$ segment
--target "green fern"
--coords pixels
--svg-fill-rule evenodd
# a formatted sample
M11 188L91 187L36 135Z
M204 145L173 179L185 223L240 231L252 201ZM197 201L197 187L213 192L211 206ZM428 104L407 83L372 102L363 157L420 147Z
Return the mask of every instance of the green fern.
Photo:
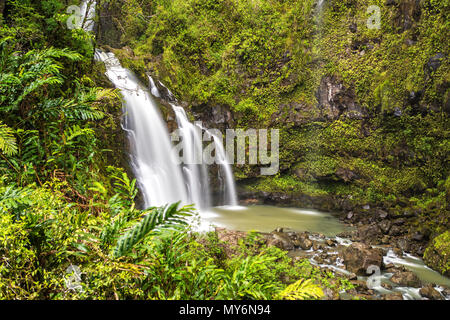
M300 280L292 284L287 287L279 294L279 298L287 300L298 300L315 299L319 299L324 296L323 290L317 285L313 283L311 279L303 280L305 279L300 279Z
M68 49L49 48L42 50L31 50L24 54L13 51L14 46L11 42L11 38L5 38L0 40L0 110L7 112L17 109L27 98L41 94L43 90L49 90L49 88L56 88L63 84L65 79L61 72L64 67L62 62L65 58L70 61L78 61L82 59L81 55Z
M192 210L191 206L184 207L178 210L179 202L159 208L150 208L151 212L146 215L142 220L133 226L131 230L130 230L121 237L119 239L113 253L113 258L118 258L126 254L138 243L150 234L156 234L163 229L174 228L179 228L187 224L185 217L191 216Z
M13 135L13 130L7 126L0 122L0 151L4 152L7 156L13 155L17 153L17 146L15 137Z

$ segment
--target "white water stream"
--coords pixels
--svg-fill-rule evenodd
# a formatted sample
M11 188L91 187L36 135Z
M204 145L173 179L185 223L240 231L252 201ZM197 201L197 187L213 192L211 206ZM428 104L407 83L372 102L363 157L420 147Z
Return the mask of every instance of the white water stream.
M140 84L135 75L122 66L114 54L97 51L95 55L97 60L104 62L107 70L106 75L116 88L120 89L123 101L125 115L123 125L124 129L128 134L131 147L131 165L144 197L144 203L146 207L163 205L180 201L184 204L194 204L200 210L208 208L212 205L208 169L203 160L203 149L202 128L190 122L183 108L173 104L172 107L175 113L179 129L183 153L182 162L171 141L169 132L157 105L150 92L157 97L161 96L153 80L150 77L150 90ZM222 179L225 185L223 188L224 192L225 205L237 205L237 199L231 167L226 160L224 148L219 138L214 137L213 141L216 152L216 161L222 168L225 173L226 179Z

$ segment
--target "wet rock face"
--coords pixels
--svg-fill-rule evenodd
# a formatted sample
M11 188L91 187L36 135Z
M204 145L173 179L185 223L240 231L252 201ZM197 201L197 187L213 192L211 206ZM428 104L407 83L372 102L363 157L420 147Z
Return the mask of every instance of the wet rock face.
M318 110L316 106L311 105L294 101L293 102L282 104L278 107L279 111L274 113L271 118L271 126L291 124L295 126L300 126L308 123L312 121L322 121L323 119L321 116L320 110Z
M314 121L332 121L342 117L346 117L352 119L365 119L368 115L367 111L356 103L356 96L353 90L344 86L341 81L333 77L323 77L317 92L318 105L316 106L299 102L293 101L286 104L280 104L278 112L274 113L271 119L271 125L291 123L295 126L299 126ZM349 172L349 181L356 178L355 173Z
M432 240L429 245L424 254L424 262L429 266L438 271L445 276L450 277L450 231L447 231Z
M445 55L442 53L437 53L437 54L430 58L427 63L426 66L426 70L430 73L432 73L436 71L440 67L442 63L445 58Z
M383 253L381 249L376 249L362 243L354 243L349 246L343 250L341 256L344 261L343 262L347 270L354 273L358 275L367 275L366 273L369 266L373 265L381 268L383 261Z
M121 47L122 42L121 41L122 31L118 26L116 20L111 19L112 16L117 17L120 12L120 7L113 3L106 2L101 5L99 9L100 11L98 24L97 39L98 44L107 44L112 47L117 48Z
M353 181L359 178L357 174L353 171L346 168L341 168L341 167L336 170L336 176L343 180L344 182L348 182Z
M367 112L355 102L356 98L354 93L351 89L347 88L339 81L334 77L324 77L322 80L317 94L322 117L328 120L336 120L342 115L351 119L362 119L367 116Z
M194 117L203 123L204 127L208 128L215 129L223 130L235 127L235 118L233 113L228 106L224 105L214 105L214 106L202 104L198 105L193 104L191 110ZM225 131L222 132L225 133Z
M389 1L389 5L396 5L397 9L397 15L394 20L395 25L400 28L401 31L405 31L413 28L415 23L420 19L421 11L421 0L400 0L396 1Z

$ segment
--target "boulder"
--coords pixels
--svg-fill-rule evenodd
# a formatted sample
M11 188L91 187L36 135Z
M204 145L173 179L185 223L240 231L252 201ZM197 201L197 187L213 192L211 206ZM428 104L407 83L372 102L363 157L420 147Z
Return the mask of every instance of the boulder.
M358 235L362 241L369 243L374 240L378 238L378 236L382 236L380 229L378 225L374 223L375 224L368 225L364 225L358 228Z
M430 267L438 271L447 277L450 277L450 231L447 231L442 234L436 237L432 240L427 248L424 253L424 262Z
M270 246L275 246L281 249L286 250L293 250L295 246L293 242L288 235L282 232L279 232L275 231L271 233L272 237L270 238L269 239L267 244Z
M317 241L313 241L313 245L312 247L314 251L316 251L321 250L325 248L325 245L322 243Z
M344 261L344 264L347 270L356 274L361 275L365 275L368 268L373 265L381 268L383 261L383 253L381 249L376 249L362 243L353 243L342 251L341 256Z
M390 230L391 226L391 222L388 220L384 220L379 223L380 230L384 233L382 234L388 234Z
M435 289L434 289L432 285L427 285L419 290L420 295L431 300L442 300L443 298L441 294Z
M380 219L384 219L388 217L388 212L385 211L381 209L377 209L376 212L378 216Z
M409 271L406 271L402 272L398 272L394 274L390 280L392 282L397 285L407 287L416 287L416 288L421 286L421 282L420 280L413 272Z
M383 299L386 300L403 300L403 295L399 292L395 292L397 293L388 294L384 295Z
M396 225L395 225L391 227L388 234L391 236L398 236L403 234L404 233L401 228L402 227L400 227Z
M313 246L313 242L309 239L308 235L304 234L300 234L298 240L297 238L298 246L303 250L309 250Z
M410 243L407 239L402 238L397 241L397 247L403 251L404 252L411 252L411 248Z
M322 299L325 300L338 300L339 298L339 294L335 292L329 288L324 288L323 291L324 295Z
M411 237L413 240L418 241L422 241L424 239L424 235L419 232L415 232L417 233L414 233Z

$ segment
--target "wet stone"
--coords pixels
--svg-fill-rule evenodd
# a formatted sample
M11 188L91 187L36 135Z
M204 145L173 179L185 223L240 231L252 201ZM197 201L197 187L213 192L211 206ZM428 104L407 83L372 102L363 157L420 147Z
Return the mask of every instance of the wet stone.
M380 221L379 226L380 228L383 233L386 234L388 233L391 227L391 222L387 220L385 220L381 222Z
M383 299L386 300L403 300L403 297L401 293L397 292L396 293L388 294L384 295Z
M427 285L419 290L420 295L431 300L442 300L443 298L441 294L435 289L434 289L432 285Z
M394 274L390 280L392 282L400 286L411 287L420 287L421 283L420 279L412 272L408 271L404 271L406 272L398 272Z
M323 246L325 245L317 241L313 241L313 245L312 247L314 251L318 251L324 249L325 246Z
M383 254L381 249L373 248L365 244L361 243L353 243L342 251L341 257L342 257L347 270L361 275L365 275L368 268L373 265L381 268L383 260Z

